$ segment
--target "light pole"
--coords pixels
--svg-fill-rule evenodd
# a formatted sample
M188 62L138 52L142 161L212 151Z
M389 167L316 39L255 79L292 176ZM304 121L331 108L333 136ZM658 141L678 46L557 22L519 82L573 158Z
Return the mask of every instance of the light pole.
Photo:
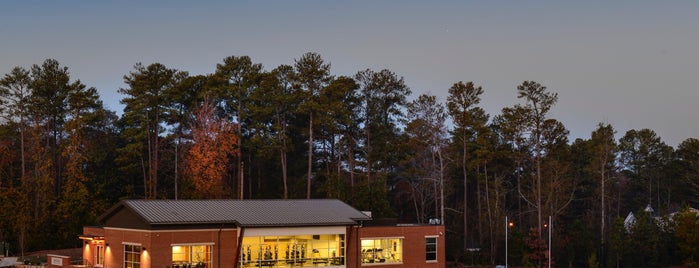
M548 266L550 268L551 266L551 262L552 254L551 245L551 241L552 235L551 237L552 224L552 220L550 215L548 218L548 223L545 223L543 227L546 229L547 229L548 235L548 244L546 258L547 256Z
M508 237L509 223L507 215L505 218L505 256L505 268L507 268L508 264Z
M508 220L508 218L506 215L505 220L505 268L509 267L508 266L508 233L510 228L514 226L514 223Z

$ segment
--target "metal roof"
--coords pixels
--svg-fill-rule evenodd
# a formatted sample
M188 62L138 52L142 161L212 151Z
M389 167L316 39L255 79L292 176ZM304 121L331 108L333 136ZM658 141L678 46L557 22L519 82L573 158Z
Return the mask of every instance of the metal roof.
M372 220L370 217L339 200L323 199L305 199L301 200L124 200L110 210L112 212L120 208L128 208L138 215L149 224L154 225L199 224L232 223L245 227L288 226L350 225L354 225L363 220ZM108 212L100 218L108 217L112 213Z

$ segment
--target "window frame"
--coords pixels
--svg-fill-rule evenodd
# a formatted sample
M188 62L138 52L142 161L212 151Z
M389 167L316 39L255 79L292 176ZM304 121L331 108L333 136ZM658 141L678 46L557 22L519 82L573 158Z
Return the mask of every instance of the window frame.
M170 250L171 252L171 258L173 262L173 268L175 260L174 255L174 247L179 247L188 248L184 252L178 254L183 254L185 260L179 262L189 263L191 266L189 267L209 268L213 268L213 252L215 243L211 242L203 242L201 243L179 243L171 244ZM204 267L193 265L195 262L193 259L195 252L194 247L204 247L204 252L203 261L196 262L197 264L201 263Z
M124 250L123 259L123 268L140 268L141 261L141 257L143 249L142 245L140 244L124 243L123 246ZM130 261L128 256L131 256Z
M311 265L321 267L338 267L346 264L346 233L335 233L324 231L314 233L296 232L273 232L277 230L266 232L272 235L264 234L258 230L254 230L258 231L249 236L247 231L241 245L239 267L247 267L247 265L267 266L272 265L276 267L284 263L298 266L305 262L305 266ZM304 228L300 230L311 230L308 228Z
M425 236L425 262L428 263L434 263L439 261L438 254L438 236ZM432 250L430 250L430 246L432 246L435 248ZM434 242L432 243L428 240L432 240L433 238ZM432 256L433 254L433 258L429 258L431 254Z
M389 237L364 237L360 238L360 246L359 250L360 258L359 262L361 266L384 265L400 265L405 263L404 254L405 254L404 249L404 245L406 238L402 236L391 236ZM392 251L396 251L400 257L397 261L385 262L364 262L363 245L362 247L363 241L371 241L375 244L377 240L386 241L392 242L392 240L399 240L400 242L396 246L400 248Z

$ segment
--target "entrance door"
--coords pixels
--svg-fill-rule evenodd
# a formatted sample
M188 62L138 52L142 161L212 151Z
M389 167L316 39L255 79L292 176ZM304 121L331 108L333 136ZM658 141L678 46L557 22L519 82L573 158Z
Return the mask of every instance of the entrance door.
M103 245L97 245L96 248L95 257L94 264L95 262L95 267L102 267L104 266L104 262L105 246Z

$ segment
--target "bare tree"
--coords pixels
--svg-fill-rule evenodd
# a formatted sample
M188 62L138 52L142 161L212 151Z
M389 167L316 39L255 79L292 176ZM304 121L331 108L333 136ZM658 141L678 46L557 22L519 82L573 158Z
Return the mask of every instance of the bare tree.
M435 178L434 184L435 192L435 197L438 197L439 202L435 202L435 211L438 212L440 221L444 223L444 174L446 166L446 160L442 152L445 146L446 136L446 128L445 124L446 116L443 105L437 102L436 96L424 94L419 96L416 100L408 104L407 123L408 127L411 131L414 138L424 143L431 156L432 163L429 177Z

